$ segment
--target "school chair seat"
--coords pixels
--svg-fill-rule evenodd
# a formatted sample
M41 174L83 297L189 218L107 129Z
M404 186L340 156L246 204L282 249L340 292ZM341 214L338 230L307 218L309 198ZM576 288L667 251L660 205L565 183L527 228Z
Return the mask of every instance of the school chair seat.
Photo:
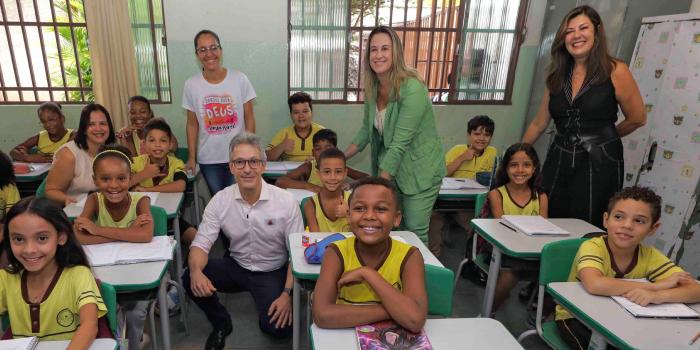
M569 348L561 337L555 321L543 322L543 309L545 289L548 284L554 282L562 282L567 281L573 262L573 260L580 246L586 239L582 238L580 239L571 239L554 242L545 245L542 251L538 285L538 293L536 317L536 329L527 331L521 334L518 338L518 342L522 342L524 339L533 334L537 334L552 348L560 350Z
M98 284L103 301L107 308L107 315L106 315L110 330L116 339L118 334L117 307L117 294L115 288L111 285L105 282L102 282L98 280Z
M301 214L302 214L303 225L306 229L308 227L308 223L304 210L305 205L311 197L306 197L301 200L300 205Z
M454 292L454 286L452 282L454 279L454 273L449 269L427 264L425 266L425 283L428 299L428 314L433 315L438 315L446 317L450 317L452 313L453 296Z

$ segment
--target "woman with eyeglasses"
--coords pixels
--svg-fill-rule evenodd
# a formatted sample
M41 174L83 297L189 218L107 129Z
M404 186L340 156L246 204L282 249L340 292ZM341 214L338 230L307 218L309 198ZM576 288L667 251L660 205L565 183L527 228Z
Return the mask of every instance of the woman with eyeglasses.
M243 131L255 133L255 121L253 109L253 101L256 96L254 89L246 75L239 71L222 66L223 51L218 35L212 31L205 29L196 34L194 39L195 53L202 67L202 71L195 74L186 81L183 90L183 106L187 113L186 133L189 156L185 170L193 174L197 162L212 195L233 183L234 179L229 169L227 149L231 139Z
M372 175L395 181L401 195L401 205L403 216L402 227L413 232L427 244L429 223L433 206L437 198L442 180L446 172L442 144L438 135L431 101L428 94L428 90L417 71L405 64L401 41L394 30L386 26L379 26L370 32L364 58L364 91L365 99L363 124L345 152L348 159L371 144Z

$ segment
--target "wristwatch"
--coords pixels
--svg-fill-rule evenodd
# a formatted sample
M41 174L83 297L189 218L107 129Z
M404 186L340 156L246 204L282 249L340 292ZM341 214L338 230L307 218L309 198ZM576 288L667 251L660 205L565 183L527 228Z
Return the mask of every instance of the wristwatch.
M286 288L286 286L283 290L283 292L289 295L291 295L293 290L292 288Z

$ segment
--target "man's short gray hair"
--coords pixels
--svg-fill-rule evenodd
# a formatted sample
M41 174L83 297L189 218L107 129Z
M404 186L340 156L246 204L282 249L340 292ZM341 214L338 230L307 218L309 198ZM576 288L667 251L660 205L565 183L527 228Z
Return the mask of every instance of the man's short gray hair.
M229 157L230 161L233 161L232 154L236 146L240 145L245 144L253 146L257 148L260 154L261 159L266 163L266 154L261 141L260 137L253 133L243 131L240 133L231 140L229 150Z

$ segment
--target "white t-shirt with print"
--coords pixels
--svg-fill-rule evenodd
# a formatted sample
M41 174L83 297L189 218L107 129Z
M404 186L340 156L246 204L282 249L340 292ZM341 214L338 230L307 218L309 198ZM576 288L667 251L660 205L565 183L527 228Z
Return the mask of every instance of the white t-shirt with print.
M202 73L198 73L188 79L184 85L182 102L184 108L196 114L199 126L197 156L198 163L205 164L227 163L229 159L228 151L230 140L245 129L244 112L243 104L257 97L253 87L245 74L237 70L227 69L227 74L223 81L217 84L207 82Z

